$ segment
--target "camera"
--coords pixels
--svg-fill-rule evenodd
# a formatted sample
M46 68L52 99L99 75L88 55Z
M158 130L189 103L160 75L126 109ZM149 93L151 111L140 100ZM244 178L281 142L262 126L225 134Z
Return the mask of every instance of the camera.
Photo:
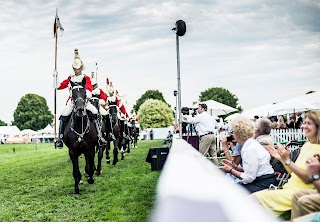
M231 142L235 140L234 139L233 135L229 135L227 138L227 142Z
M193 108L183 107L181 109L181 113L184 115L189 115L190 114L189 111L192 110L192 114L191 112L192 117L196 116L197 114L197 108Z
M189 115L189 108L187 107L182 107L181 109L181 113L184 115Z

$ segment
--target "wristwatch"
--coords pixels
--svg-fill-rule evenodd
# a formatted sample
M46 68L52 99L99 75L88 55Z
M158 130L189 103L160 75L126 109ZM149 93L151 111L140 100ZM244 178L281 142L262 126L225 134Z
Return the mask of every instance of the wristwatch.
M285 161L286 166L287 165L290 165L291 163L291 159L289 159Z
M311 181L313 182L320 179L320 178L319 174L313 174L312 177Z

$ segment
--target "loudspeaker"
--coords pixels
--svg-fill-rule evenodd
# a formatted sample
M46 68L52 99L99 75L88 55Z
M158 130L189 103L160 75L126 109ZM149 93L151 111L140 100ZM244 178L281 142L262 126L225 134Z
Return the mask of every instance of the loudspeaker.
M146 162L149 162L151 165L151 171L159 170L163 170L162 169L164 165L166 160L169 153L169 148L167 147L159 147L157 148L150 148L146 159Z
M179 20L175 23L176 29L176 34L179 36L183 36L186 32L186 25L184 21L183 20Z

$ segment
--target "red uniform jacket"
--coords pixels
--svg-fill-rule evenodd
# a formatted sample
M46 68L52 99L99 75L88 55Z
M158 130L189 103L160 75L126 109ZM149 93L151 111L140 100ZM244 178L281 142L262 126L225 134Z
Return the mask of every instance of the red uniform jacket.
M69 76L68 78L61 82L59 87L57 89L59 90L64 89L68 87L70 92L71 90L71 84L69 84L71 79L72 78L76 78L76 76ZM86 78L86 82L85 89L91 92L92 92L92 86L90 77L89 77L85 75L84 74L84 78ZM67 103L68 101L71 97L69 96L67 100ZM80 81L75 81L78 82Z

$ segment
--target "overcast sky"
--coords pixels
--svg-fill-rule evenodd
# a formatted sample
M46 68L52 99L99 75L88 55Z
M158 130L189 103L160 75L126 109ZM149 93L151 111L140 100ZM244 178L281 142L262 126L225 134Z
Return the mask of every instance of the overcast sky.
M180 56L182 95L182 106L191 106L193 101L197 101L201 92L212 87L222 87L227 89L238 97L240 106L247 109L270 103L277 102L301 95L311 90L319 91L320 84L320 0L244 0L238 1L216 0L162 0L141 0L119 1L112 0L66 1L20 0L22 1L1 1L0 6L1 13L0 40L0 69L2 73L0 92L1 98L0 119L6 122L12 122L14 112L21 98L28 93L37 94L45 98L53 114L54 100L53 77L55 40L53 34L53 26L56 8L65 31L58 39L58 70L59 80L63 80L72 73L73 49L78 47L80 56L86 66L85 73L89 74L97 69L94 63L98 63L98 81L101 88L106 89L105 81L108 76L121 95L126 95L127 105L129 111L137 100L148 90L158 90L163 93L165 100L174 107L175 99L173 92L177 87L176 39L172 30L176 21L182 19L187 23L187 33L180 39ZM57 91L57 113L58 117L68 94L67 90Z

